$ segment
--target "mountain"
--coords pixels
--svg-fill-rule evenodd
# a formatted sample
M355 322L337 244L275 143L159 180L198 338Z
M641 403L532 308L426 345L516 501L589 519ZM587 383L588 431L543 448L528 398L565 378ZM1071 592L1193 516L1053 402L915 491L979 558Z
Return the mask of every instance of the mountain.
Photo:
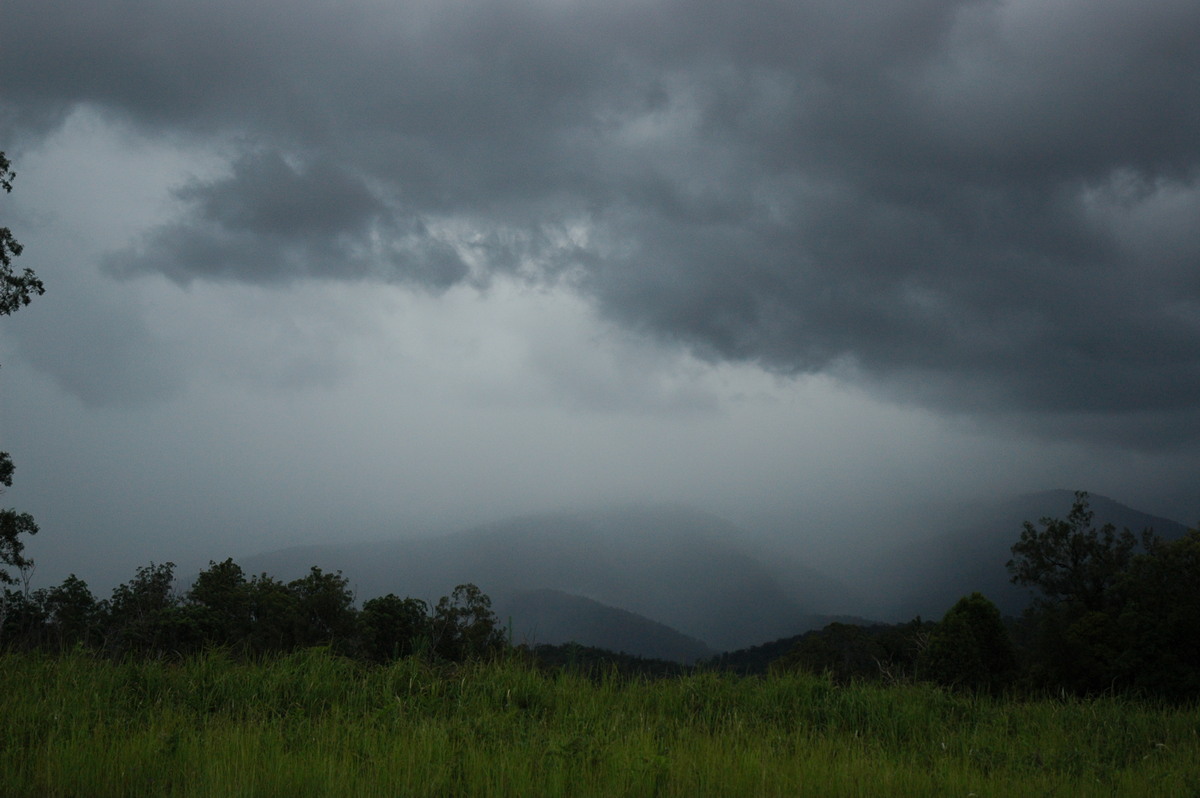
M906 545L884 548L883 553L865 568L863 583L875 585L876 595L871 614L893 621L907 620L917 615L936 621L961 597L975 591L982 592L1007 615L1018 615L1029 603L1033 595L1028 589L1011 584L1006 564L1011 557L1011 546L1019 539L1025 520L1040 529L1039 520L1046 517L1066 518L1075 500L1073 491L1052 490L966 506L944 516L935 533ZM1096 528L1108 523L1137 532L1150 527L1160 536L1170 540L1182 536L1187 528L1178 522L1137 511L1104 496L1088 496Z
M607 606L586 598L548 589L540 589L512 595L493 606L502 622L511 624L513 643L532 646L571 643L649 658L689 664L712 656L714 652L702 642L682 634L667 626L631 612Z
M311 565L345 573L361 599L390 593L433 601L463 582L474 582L500 606L515 601L520 594L543 590L586 599L661 623L720 652L811 629L810 609L799 604L781 584L778 571L754 556L744 544L746 533L717 517L678 507L637 507L605 512L540 515L502 522L442 537L415 540L293 548L242 559L241 564L249 573L266 572L286 580L304 574ZM565 617L567 609L543 610L543 617Z
M890 530L860 547L844 578L854 589L805 565L803 551L753 542L744 531L717 517L678 507L637 507L611 511L549 514L504 521L440 537L285 549L239 560L248 573L266 572L286 580L302 576L312 565L345 573L360 601L388 593L435 601L461 583L473 582L492 598L497 614L507 626L510 615L515 643L550 644L570 641L638 656L684 662L782 639L824 626L831 616L851 614L876 621L903 622L918 616L938 620L962 595L982 591L1008 615L1018 614L1032 598L1028 590L1010 585L1006 564L1025 520L1067 516L1075 496L1070 491L1051 491L921 513L926 533L899 545ZM1136 511L1104 496L1089 497L1097 526L1107 522L1137 531L1150 526L1168 540L1184 534L1184 525Z

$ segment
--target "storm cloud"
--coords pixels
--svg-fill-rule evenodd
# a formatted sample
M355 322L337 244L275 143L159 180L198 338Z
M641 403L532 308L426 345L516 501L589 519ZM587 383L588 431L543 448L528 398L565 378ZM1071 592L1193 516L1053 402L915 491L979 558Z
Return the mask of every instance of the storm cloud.
M308 280L397 282L438 292L507 275L535 283L571 285L617 325L679 346L712 362L748 362L785 375L831 372L898 401L1014 426L1027 432L1147 449L1192 444L1200 437L1200 52L1200 6L1190 0L1053 0L911 0L907 2L479 2L56 2L11 1L5 8L6 45L0 53L0 132L18 148L39 140L84 106L144 133L203 143L222 153L227 169L177 186L175 215L107 255L108 270L126 277L158 273L183 286L199 280L277 286Z

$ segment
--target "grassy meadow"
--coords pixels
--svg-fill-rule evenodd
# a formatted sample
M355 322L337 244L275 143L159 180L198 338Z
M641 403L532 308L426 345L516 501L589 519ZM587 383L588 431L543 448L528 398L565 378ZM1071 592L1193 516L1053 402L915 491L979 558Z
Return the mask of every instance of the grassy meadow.
M0 794L7 796L599 796L1183 796L1200 795L1200 707L1162 707L1125 698L1005 700L967 696L924 685L838 687L821 677L793 674L759 678L707 673L655 680L541 671L519 660L437 667L415 658L377 667L309 650L261 662L243 662L217 651L184 659L116 662L90 655L0 654Z

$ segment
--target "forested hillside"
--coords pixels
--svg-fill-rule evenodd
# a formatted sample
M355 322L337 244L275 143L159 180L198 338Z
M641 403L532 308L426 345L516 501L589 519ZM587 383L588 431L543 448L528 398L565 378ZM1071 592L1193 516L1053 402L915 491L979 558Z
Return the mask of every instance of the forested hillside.
M393 591L358 602L346 575L313 565L304 575L285 581L267 573L251 574L231 559L212 563L179 593L172 563L146 565L105 599L95 597L83 581L73 576L51 589L5 588L0 605L0 644L10 649L89 650L105 656L182 656L217 646L243 656L269 656L318 645L350 657L379 662L410 656L452 661L503 656L516 646L547 661L561 661L561 651L541 643L569 644L567 650L613 649L614 664L648 658L747 672L801 670L827 674L838 681L878 680L890 683L925 681L986 692L1052 689L1086 694L1122 689L1174 699L1200 696L1200 601L1194 589L1200 581L1200 530L1170 539L1148 529L1137 532L1098 522L1087 494L1077 493L1066 515L1022 522L1003 564L1013 583L1032 591L1033 600L1019 617L1005 616L990 598L977 590L961 596L942 614L891 625L843 619L805 632L787 602L755 608L747 616L752 629L776 606L799 632L713 659L707 646L654 620L550 588L507 595L500 619L488 594L473 583L461 583L433 602ZM638 551L646 558L605 577L599 569L579 572L581 583L617 585L623 573L659 607L688 602L692 618L707 611L724 624L736 622L737 599L748 601L756 593L730 589L754 569L734 566L714 594L726 602L704 603L706 583L686 585L685 576L720 566L716 560L672 556L675 548L648 546ZM612 567L617 556L630 550L609 542L596 558ZM582 539L554 539L566 551L583 551ZM769 581L759 596L778 597L780 591ZM653 583L659 572L675 578Z

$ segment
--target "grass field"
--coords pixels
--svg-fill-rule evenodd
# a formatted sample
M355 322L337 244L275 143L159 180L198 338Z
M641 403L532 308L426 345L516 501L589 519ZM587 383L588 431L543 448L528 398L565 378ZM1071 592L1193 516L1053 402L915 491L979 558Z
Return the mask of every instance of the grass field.
M655 681L541 672L518 661L436 668L414 658L385 667L366 666L315 649L255 665L213 653L177 662L113 662L84 655L0 654L0 794L7 796L554 796L1040 796L1200 796L1200 707L1166 708L1119 698L1005 701L963 696L926 686L836 686L820 678L796 674L760 679L707 673Z

